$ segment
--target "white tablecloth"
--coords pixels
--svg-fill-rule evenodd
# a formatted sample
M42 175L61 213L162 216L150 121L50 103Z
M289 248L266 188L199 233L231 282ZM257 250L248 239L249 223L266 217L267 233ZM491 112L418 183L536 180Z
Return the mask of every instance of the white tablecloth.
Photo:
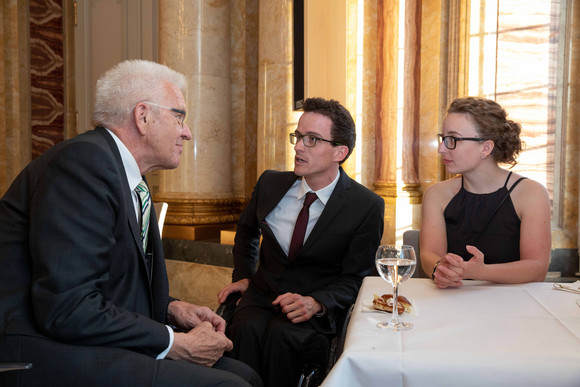
M580 386L580 308L576 303L580 295L556 290L551 283L535 283L520 285L502 285L467 280L462 288L438 290L430 279L412 279L401 284L399 293L414 301L416 309L414 315L403 314L400 319L413 323L414 327L411 331L397 332L377 328L376 323L389 319L391 314L363 311L363 302L367 306L375 294L393 293L391 286L379 277L366 277L363 282L349 326L343 354L323 383L323 387L340 386L402 386L406 387L445 386Z

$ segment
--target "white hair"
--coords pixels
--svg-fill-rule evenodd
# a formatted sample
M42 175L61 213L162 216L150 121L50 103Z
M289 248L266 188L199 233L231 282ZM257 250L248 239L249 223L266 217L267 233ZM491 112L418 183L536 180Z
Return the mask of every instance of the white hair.
M106 127L120 126L128 119L137 103L144 101L157 101L165 92L166 83L171 83L178 87L185 96L186 92L187 81L184 75L171 69L165 65L145 60L126 60L118 64L109 70L97 80L94 112L92 117L95 125L100 125Z

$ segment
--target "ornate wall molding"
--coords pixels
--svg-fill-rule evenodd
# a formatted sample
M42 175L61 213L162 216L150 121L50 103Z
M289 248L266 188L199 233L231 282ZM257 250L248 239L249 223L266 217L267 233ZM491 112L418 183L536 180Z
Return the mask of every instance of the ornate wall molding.
M223 199L199 198L188 198L178 193L163 193L154 195L154 201L168 202L168 209L165 222L166 224L195 226L204 225L227 224L237 222L240 214L246 203L246 199L236 198Z
M55 0L29 0L30 32L30 65L31 87L31 114L32 158L35 158L57 143L65 140L64 127L64 106L65 102L64 93L64 61L63 10L61 1Z

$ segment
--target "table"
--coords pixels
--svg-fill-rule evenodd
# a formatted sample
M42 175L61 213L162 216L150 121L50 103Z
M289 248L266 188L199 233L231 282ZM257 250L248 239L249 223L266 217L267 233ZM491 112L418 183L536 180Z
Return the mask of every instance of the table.
M346 386L403 386L407 387L446 386L580 386L580 308L576 303L580 295L556 290L551 283L533 283L518 285L504 285L478 281L464 281L464 287L449 289L437 289L431 280L413 278L400 285L399 293L409 298L416 307L414 315L403 314L400 319L413 323L415 327L411 331L397 332L377 328L375 324L391 318L390 314L368 311L362 306L371 304L374 294L392 293L392 287L379 277L365 277L349 324L343 353L323 383L323 387Z

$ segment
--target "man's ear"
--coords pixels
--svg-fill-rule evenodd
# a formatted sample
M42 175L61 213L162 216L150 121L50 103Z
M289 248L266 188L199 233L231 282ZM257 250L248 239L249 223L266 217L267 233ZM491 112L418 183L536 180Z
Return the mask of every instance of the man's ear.
M151 118L151 111L147 105L143 103L138 103L135 107L133 112L134 116L135 123L138 130L141 135L145 135Z
M335 147L336 151L335 153L335 157L336 161L341 162L347 156L349 149L347 146L343 145L340 145Z

